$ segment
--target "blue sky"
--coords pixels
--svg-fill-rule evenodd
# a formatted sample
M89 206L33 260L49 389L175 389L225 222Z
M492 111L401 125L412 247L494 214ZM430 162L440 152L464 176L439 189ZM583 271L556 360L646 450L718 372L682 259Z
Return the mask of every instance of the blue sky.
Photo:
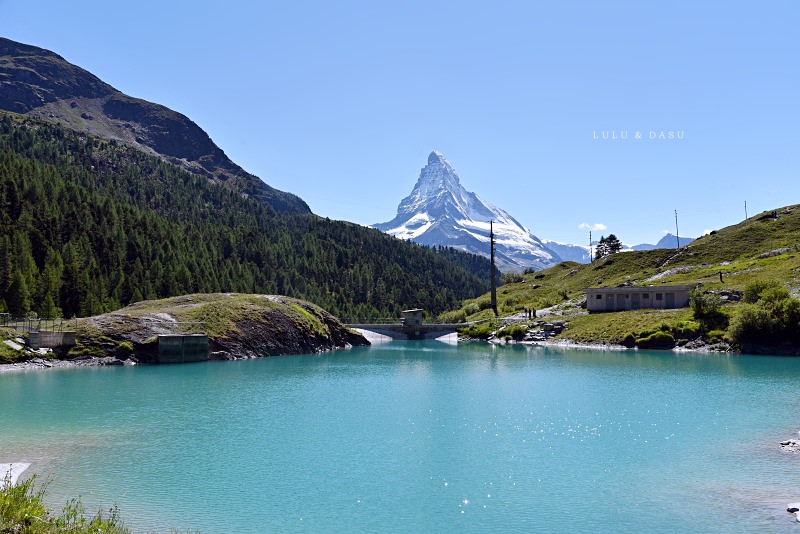
M667 231L675 232L675 209L681 236L693 236L737 222L758 212L800 202L800 58L795 38L800 6L797 2L572 2L292 1L109 1L0 0L0 35L54 51L130 95L166 105L192 118L235 161L273 186L300 195L318 215L368 224L391 220L401 199L409 194L432 149L446 154L466 188L509 212L541 238L585 244L589 226L598 234L614 233L625 243L655 242ZM649 139L661 132L681 132L683 139ZM604 133L627 134L627 139L603 140Z

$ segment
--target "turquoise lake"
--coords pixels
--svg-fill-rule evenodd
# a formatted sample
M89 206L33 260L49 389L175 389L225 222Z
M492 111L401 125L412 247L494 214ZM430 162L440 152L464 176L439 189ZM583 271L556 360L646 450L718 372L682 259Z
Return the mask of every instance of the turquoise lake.
M31 472L50 479L48 503L60 509L68 497L80 495L88 510L119 504L124 522L135 531L270 532L619 532L800 531L800 525L785 510L787 502L800 501L800 455L780 451L779 441L797 437L800 429L800 359L668 352L575 350L529 346L450 345L428 342L398 342L319 355L180 365L54 370L0 374L0 462L31 461Z

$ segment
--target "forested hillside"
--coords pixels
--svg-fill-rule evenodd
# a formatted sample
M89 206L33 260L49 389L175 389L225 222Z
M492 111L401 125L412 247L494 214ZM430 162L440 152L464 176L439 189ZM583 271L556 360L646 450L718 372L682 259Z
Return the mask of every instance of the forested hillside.
M282 212L307 214L311 212L305 202L295 195L275 189L232 162L201 128L187 117L162 105L125 95L89 72L68 62L53 52L0 37L0 109L60 125L77 132L123 143L194 173L205 176L227 188L255 198Z
M19 315L33 310L43 316L86 316L112 310L135 301L199 292L232 292L275 293L307 299L342 317L394 316L405 307L422 306L434 313L458 306L462 299L474 297L488 290L489 267L486 259L446 249L434 250L388 237L379 231L315 216L278 214L272 208L128 146L75 133L68 129L0 112L0 310Z

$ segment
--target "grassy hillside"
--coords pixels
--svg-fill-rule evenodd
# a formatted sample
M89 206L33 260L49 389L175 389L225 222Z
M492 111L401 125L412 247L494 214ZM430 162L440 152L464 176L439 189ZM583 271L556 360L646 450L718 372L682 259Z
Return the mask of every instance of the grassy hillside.
M85 354L100 356L113 355L123 358L134 354L140 361L149 362L157 351L157 334L204 333L208 335L212 356L218 358L249 358L276 355L312 353L350 346L367 344L362 336L349 330L334 317L319 307L304 301L281 296L224 293L220 294L197 294L136 303L114 312L79 320L77 324L78 344L67 357Z
M665 323L672 327L693 319L690 309L656 312L647 310L589 315L580 306L584 299L583 289L594 287L665 285L696 285L702 292L720 295L744 291L749 284L761 280L776 280L795 297L800 291L800 205L793 205L754 216L738 224L715 231L678 250L670 249L618 253L588 264L565 262L543 271L517 276L518 280L505 284L498 289L498 306L501 317L523 312L525 308L536 308L541 316L563 315L571 321L570 327L560 337L589 342L619 343L628 332L639 333L656 330ZM448 318L475 320L492 318L488 293L478 298L465 301L460 309L443 315ZM722 309L732 317L736 315L739 305L729 301Z

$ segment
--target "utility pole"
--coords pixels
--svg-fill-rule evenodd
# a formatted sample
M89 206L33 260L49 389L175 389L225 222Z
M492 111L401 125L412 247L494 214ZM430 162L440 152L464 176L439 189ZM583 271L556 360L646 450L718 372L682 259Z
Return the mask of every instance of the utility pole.
M747 207L747 202L745 201L744 200L745 217L746 220L748 218Z
M677 249L680 249L679 233L678 228L678 221L677 210L675 210L676 231L676 235Z
M491 250L490 254L491 262L491 274L490 272L491 280L491 306L494 312L495 316L498 316L496 288L495 271L495 243L493 231L493 221L490 221L490 246Z
M590 263L594 262L593 261L592 239L592 233L590 229L589 234L589 243L590 259Z

